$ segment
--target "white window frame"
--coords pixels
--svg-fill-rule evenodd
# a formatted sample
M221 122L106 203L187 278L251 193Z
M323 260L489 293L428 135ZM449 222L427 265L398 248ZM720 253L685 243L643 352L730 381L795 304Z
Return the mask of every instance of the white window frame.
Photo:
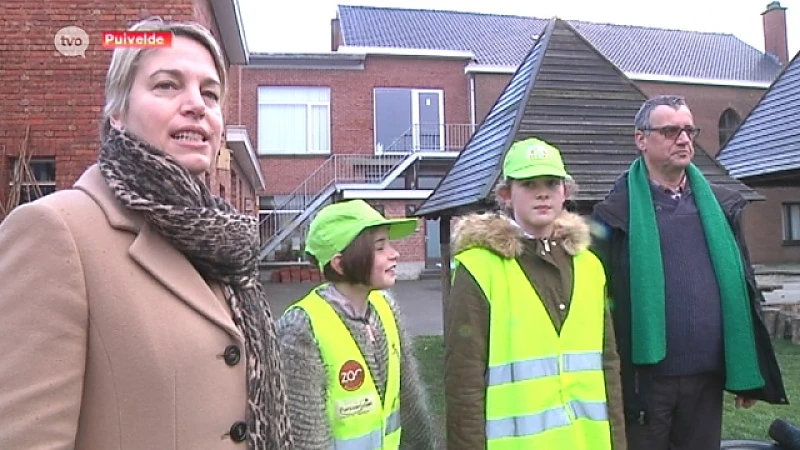
M332 152L331 147L332 136L331 115L331 88L328 86L281 86L270 85L270 86L258 86L257 111L258 143L258 155L271 155L275 156L286 155L330 154ZM264 133L260 128L258 121L258 115L260 115L261 107L267 105L302 105L306 107L306 148L293 151L277 151L274 149L269 149L265 142ZM262 100L262 93L270 89L323 89L327 91L328 102L296 102L286 101L286 102ZM309 126L312 122L314 107L324 107L326 112L325 116L328 130L327 137L327 149L313 149L309 148L314 141L313 127Z
M54 180L36 180L36 183L39 187L41 191L43 187L53 188L52 189L53 193L56 189L56 181L57 165L54 157L32 157L29 161L29 166L33 166L37 163L51 163L54 168ZM19 157L15 157L12 161L12 169L11 178L9 181L9 187L12 187L14 181L17 177L21 161ZM22 188L28 188L34 184L26 181L20 184ZM51 192L42 192L43 196L49 195ZM34 174L35 177L35 171L31 170Z
M784 203L782 205L783 233L783 243L789 245L796 245L800 244L800 239L793 239L793 234L799 232L796 230L800 229L800 221L796 222L792 220L792 216L796 218L799 213L796 211L800 210L800 203L794 202Z
M444 89L422 88L415 88L384 86L375 86L372 93L373 99L373 144L375 155L396 153L384 150L378 143L377 100L377 92L382 89L403 89L411 92L411 122L410 126L412 131L412 151L419 148L420 134L419 109L419 94L424 93L433 93L438 94L439 121L438 125L440 129L440 148L444 149L445 142L444 109Z

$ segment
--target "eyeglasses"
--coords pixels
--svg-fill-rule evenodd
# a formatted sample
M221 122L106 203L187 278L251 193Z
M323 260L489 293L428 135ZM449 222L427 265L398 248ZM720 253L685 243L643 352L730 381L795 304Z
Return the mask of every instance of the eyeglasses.
M692 140L695 140L699 135L701 130L692 126L681 127L675 126L664 126L660 127L647 127L642 130L649 131L656 131L663 135L667 139L677 140L681 133L686 132L687 136Z

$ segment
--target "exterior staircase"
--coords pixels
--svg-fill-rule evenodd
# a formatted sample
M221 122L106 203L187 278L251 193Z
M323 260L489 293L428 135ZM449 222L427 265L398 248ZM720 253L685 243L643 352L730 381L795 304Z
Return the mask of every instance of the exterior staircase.
M415 124L383 148L375 148L375 154L333 154L279 204L260 220L260 232L261 244L260 259L263 265L275 262L275 252L289 238L304 242L309 220L318 210L332 201L337 193L345 189L384 189L416 161L425 158L455 157L464 147L474 131L474 126L467 124ZM298 250L293 258L297 262L302 262L302 252Z
M261 251L260 256L262 263L269 262L277 248L288 238L299 231L301 240L304 241L308 221L319 209L331 202L336 193L344 189L384 189L420 157L418 153L375 155L333 154L278 205L260 220Z

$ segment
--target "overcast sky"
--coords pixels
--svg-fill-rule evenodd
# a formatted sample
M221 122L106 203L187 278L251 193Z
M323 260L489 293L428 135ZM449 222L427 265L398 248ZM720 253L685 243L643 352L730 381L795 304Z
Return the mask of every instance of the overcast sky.
M564 19L698 31L731 33L763 52L764 45L761 13L765 10L769 0L677 0L655 1L633 0L559 0L552 1L498 0L303 0L239 0L249 50L255 52L326 52L330 50L330 21L335 17L338 4L448 10L517 15L544 18L558 17ZM786 8L788 38L790 58L800 50L800 0L781 0L780 4Z

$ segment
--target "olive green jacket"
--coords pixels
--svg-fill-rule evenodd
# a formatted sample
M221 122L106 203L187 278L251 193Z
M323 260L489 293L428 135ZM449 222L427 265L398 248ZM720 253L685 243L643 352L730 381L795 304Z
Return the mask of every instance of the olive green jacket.
M486 374L489 344L489 302L473 277L462 265L455 269L451 291L446 305L445 342L445 384L447 448L451 450L486 450L485 425ZM548 239L538 239L526 235L515 223L504 216L493 214L475 214L464 217L456 226L453 240L454 254L472 247L484 247L506 257L515 257L546 307L555 328L559 331L568 314L573 283L581 280L573 280L572 256L588 247L590 238L589 227L582 217L565 212L557 218L553 235ZM607 309L603 361L603 369L605 374L613 450L626 449L619 357L617 353L610 313Z

